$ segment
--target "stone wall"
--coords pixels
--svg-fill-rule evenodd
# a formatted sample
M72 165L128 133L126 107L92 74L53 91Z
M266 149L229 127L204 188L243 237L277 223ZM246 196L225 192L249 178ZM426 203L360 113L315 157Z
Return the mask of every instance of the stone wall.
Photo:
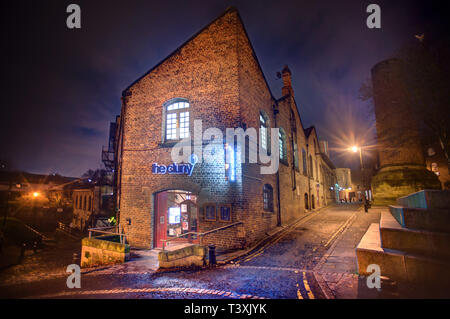
M82 241L81 263L81 267L91 267L95 266L111 264L124 263L129 257L130 250L130 246L126 244L122 244L106 240L90 238L83 238Z

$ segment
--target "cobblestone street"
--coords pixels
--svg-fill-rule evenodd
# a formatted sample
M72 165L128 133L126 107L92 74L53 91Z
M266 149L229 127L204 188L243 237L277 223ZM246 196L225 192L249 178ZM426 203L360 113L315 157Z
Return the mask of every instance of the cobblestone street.
M299 220L291 227L275 236L268 242L247 254L229 263L210 269L156 272L156 266L148 263L152 259L140 258L122 265L82 270L82 289L66 289L65 266L53 267L47 275L41 274L42 270L26 271L23 277L10 275L29 265L38 256L31 255L27 257L24 265L12 267L1 274L2 282L2 297L13 298L17 297L96 298L297 298L301 299L378 297L376 293L362 286L357 274L355 247L370 224L379 220L380 209L371 209L366 215L357 204L342 204L315 212ZM49 257L49 252L43 252L40 258ZM66 263L70 262L70 254L66 252Z

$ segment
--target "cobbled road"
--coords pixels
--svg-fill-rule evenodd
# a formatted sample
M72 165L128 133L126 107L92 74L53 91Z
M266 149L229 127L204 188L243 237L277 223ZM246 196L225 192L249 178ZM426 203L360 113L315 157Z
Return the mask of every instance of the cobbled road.
M5 298L256 298L320 299L332 297L332 292L324 286L323 274L320 270L322 265L327 262L327 253L342 237L344 233L352 238L352 245L356 245L371 222L379 222L379 213L365 214L357 204L342 204L326 208L307 216L272 239L262 246L228 264L208 269L186 271L108 274L92 272L81 274L81 289L67 289L66 284L66 277L47 279L1 287L0 297ZM350 258L345 261L350 271L344 271L344 275L352 277L356 268L356 258Z

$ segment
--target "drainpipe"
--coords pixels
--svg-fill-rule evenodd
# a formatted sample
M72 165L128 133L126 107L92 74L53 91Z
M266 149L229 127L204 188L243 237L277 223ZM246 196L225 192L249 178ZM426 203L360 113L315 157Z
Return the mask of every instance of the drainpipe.
M278 227L281 226L281 211L280 192L280 184L279 169L278 169L276 174L277 184L277 206L278 210L277 215L277 225ZM279 112L276 105L277 104L273 105L274 122L274 126L277 127L277 115Z
M120 218L121 196L122 169L122 161L124 145L124 132L125 120L127 108L127 104L126 95L123 94L121 98L123 105L121 112L120 121L120 131L119 135L120 149L120 159L117 155L119 155L116 153L116 161L117 159L115 170L117 170L117 180L115 181L116 187L116 198L115 202L116 218L116 222L118 226L119 224Z

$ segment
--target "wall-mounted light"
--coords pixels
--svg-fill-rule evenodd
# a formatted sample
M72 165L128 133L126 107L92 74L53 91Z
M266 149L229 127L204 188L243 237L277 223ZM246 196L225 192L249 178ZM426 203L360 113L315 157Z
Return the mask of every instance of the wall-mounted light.
M127 217L129 218L126 218L127 225L131 225L131 218Z
M232 182L236 181L236 159L235 148L230 145L226 144L224 145L225 153L225 175L228 180Z

